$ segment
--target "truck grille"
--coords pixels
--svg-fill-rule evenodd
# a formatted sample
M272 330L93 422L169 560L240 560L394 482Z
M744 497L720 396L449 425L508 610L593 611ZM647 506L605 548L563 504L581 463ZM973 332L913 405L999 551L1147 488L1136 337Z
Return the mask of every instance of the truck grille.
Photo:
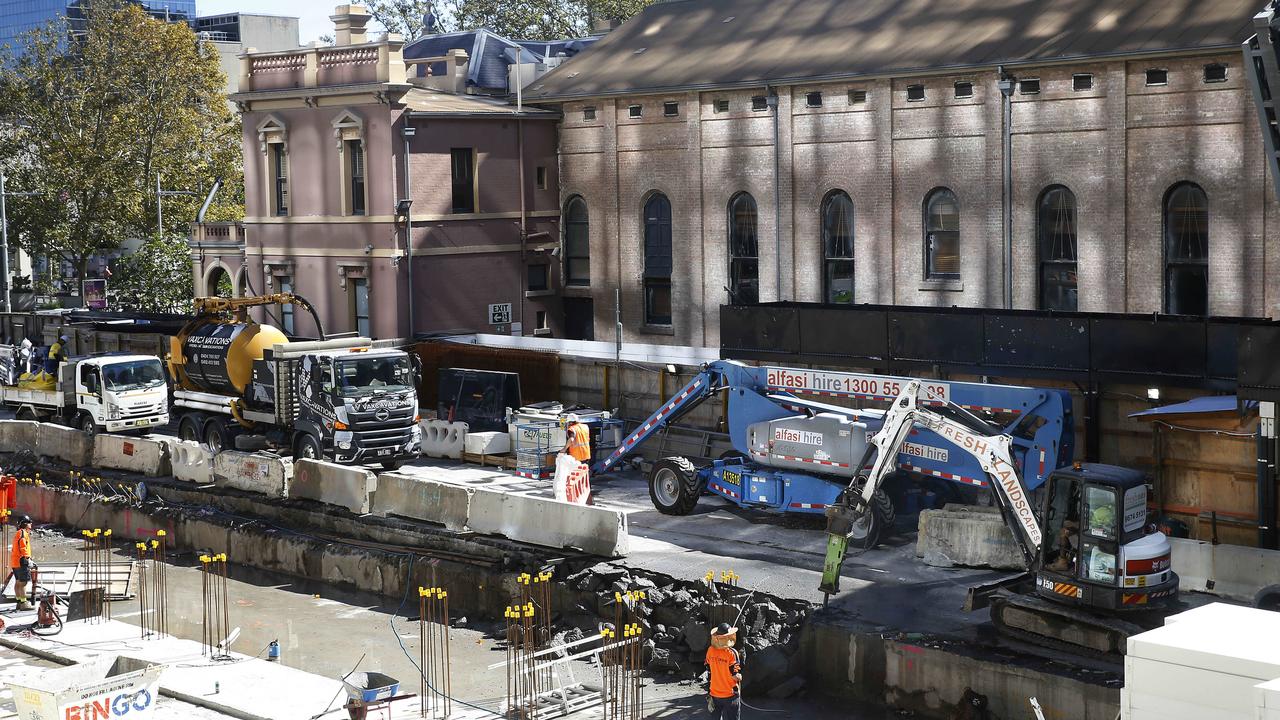
M361 448L374 449L389 447L400 447L410 442L415 421L416 411L413 407L385 410L386 414L384 419L377 418L379 411L356 412L352 410L349 414L352 431L358 435Z
M166 410L166 402L159 402L157 403L151 403L133 404L122 408L122 419L129 419L150 416L162 413Z

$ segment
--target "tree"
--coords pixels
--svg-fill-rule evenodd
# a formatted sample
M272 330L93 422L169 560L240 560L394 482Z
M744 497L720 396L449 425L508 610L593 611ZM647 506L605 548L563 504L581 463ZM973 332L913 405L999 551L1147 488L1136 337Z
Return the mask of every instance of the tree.
M422 17L429 12L433 13L442 32L483 27L513 39L549 40L584 36L590 32L593 18L629 19L655 0L434 0L374 0L370 5L370 14L389 31L402 33L409 38L415 37L422 32Z
M181 237L151 238L136 252L118 259L112 266L113 272L108 284L109 304L112 309L160 312L186 312L190 311L193 294L192 267L188 243Z
M243 198L239 121L227 105L218 52L211 43L199 41L187 24L172 24L153 19L138 6L117 0L85 1L86 33L72 38L61 21L25 34L20 56L0 50L0 127L0 159L7 160L8 190L34 194L9 200L10 237L31 254L69 262L76 268L77 282L85 279L91 257L117 249L128 238L183 236L215 177L228 183L209 212L209 219L240 216ZM156 228L156 175L167 190L194 190L196 195L164 198L165 228Z

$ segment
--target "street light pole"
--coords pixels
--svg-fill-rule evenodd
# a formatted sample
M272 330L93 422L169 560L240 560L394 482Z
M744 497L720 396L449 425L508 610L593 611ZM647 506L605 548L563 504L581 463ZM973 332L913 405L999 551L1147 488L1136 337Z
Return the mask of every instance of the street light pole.
M11 289L8 246L8 238L5 179L4 167L0 165L0 280L3 284L4 289L2 307L5 313L11 312Z

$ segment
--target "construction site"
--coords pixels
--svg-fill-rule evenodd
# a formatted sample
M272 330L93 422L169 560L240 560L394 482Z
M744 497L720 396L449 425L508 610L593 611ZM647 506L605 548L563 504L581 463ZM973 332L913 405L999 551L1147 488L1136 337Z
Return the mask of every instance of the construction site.
M460 336L396 347L359 338L291 343L245 313L292 297L210 300L167 333L87 315L6 317L67 339L73 353L59 375L73 385L61 418L0 420L6 547L18 545L14 517L34 523L32 608L5 613L2 646L81 674L62 685L55 672L9 678L20 718L40 701L67 708L58 718L95 718L97 704L155 699L238 718L403 717L684 717L706 712L708 655L729 634L740 664L740 711L748 716L851 717L1141 718L1165 655L1142 644L1151 634L1207 622L1209 635L1276 622L1280 559L1261 518L1273 515L1274 466L1250 468L1255 450L1272 445L1269 404L1203 394L1194 384L1075 383L949 368L931 377L878 373L896 360L858 372L805 361L821 337L799 335L808 307L725 308L724 322L742 328L718 352L587 342L546 348L500 336ZM129 385L112 378L114 358L165 357L174 397L161 430L99 427L84 404L95 371L106 422L128 422ZM1280 672L1269 647L1204 649L1203 673L1236 675L1233 657L1265 684ZM1187 330L1181 322L1133 317L1127 353L1151 358L1142 345ZM1251 321L1239 330L1247 342L1268 342L1277 326ZM1256 699L1245 691L1214 717L1246 717ZM380 430L401 406L418 409L405 430ZM377 460L378 436L403 432L390 461ZM41 417L29 392L7 406L18 417ZM405 373L379 384L351 362ZM215 362L201 357L210 336L228 338ZM1257 478L1258 497L1230 495L1237 483ZM1242 367L1237 392L1264 392ZM338 392L330 391L333 376L354 378ZM249 392L266 376L274 393Z
M597 105L576 105L677 44L662 32L696 3L659 3L601 41L626 50L596 70L606 79L555 70L569 54L542 56L528 91L555 107L527 117L517 88L518 173L524 174L524 122L555 119L563 138L542 143L559 170L582 186L611 185L622 195L618 153L644 148L651 131L663 153L682 142L710 169L723 146L772 147L775 249L760 252L756 199L746 189L729 194L728 304L704 304L681 293L679 265L703 265L672 243L672 204L661 191L643 191L643 302L590 282L588 195L567 195L536 166L542 200L559 193L565 217L563 258L550 230L534 230L522 194L517 213L479 210L476 148L449 148L453 211L423 216L418 230L492 221L478 235L519 227L519 243L413 248L410 142L432 124L507 111L496 96L443 107L433 66L466 95L469 56L457 48L407 59L396 33L366 42L363 6L339 6L334 49L323 45L240 57L239 113L264 115L245 127L250 204L268 201L245 229L191 233L196 288L225 270L231 291L197 291L190 313L70 310L0 313L0 545L10 554L7 581L0 587L0 719L239 718L239 720L853 718L854 720L1265 720L1280 718L1280 324L1228 292L1209 293L1207 192L1171 176L1162 232L1186 252L1166 262L1160 291L1126 264L1120 304L1077 305L1075 194L1051 183L1036 203L1062 221L1038 237L1066 247L1044 261L1036 290L1055 302L1014 303L1014 115L1023 123L1042 80L996 64L986 130L958 131L1002 146L984 163L988 191L1002 184L1000 279L961 282L959 199L949 187L924 185L905 212L885 211L892 232L921 213L924 281L894 267L884 276L888 291L854 303L853 199L822 188L824 302L794 300L819 295L795 290L808 271L784 266L782 201L799 193L804 148L872 122L818 117L867 114L868 90L799 88L782 100L767 77L763 96L726 74L705 101L682 86L696 122L744 123L740 139L717 130L641 130L645 104L617 105L617 118L597 124ZM1280 126L1267 81L1280 85L1274 2L1244 42L1244 74L1218 60L1239 58L1237 14L1207 30L1182 67L1201 84L1254 95L1272 176L1280 179ZM417 295L444 306L482 307L472 288L436 289L452 258L518 253L521 295L487 306L490 332L419 330ZM1143 65L1109 70L1120 136L1162 112L1131 99L1169 92L1171 70ZM1064 45L1051 65L1110 58L1104 40L1145 63L1184 51L1182 30L1132 49L1122 12L1072 23L1102 29L1094 56ZM340 215L303 190L310 141L331 134L344 154ZM886 65L873 91L921 106L885 105L887 165L926 165L904 148L893 118L938 101L907 71L901 93ZM414 89L425 99L395 129L403 156L371 154L376 200L396 213L365 216L365 134L382 138L398 118L384 112ZM296 267L334 269L341 289L310 300L298 290L292 253L295 220L335 247L310 247ZM1045 74L1046 89L1093 101L1097 72ZM966 113L980 102L970 76L946 84L947 103ZM357 78L383 117L339 108ZM523 81L528 47L512 43L514 65L487 74ZM428 250L430 294L412 283L417 250ZM718 37L756 20L728 13L711 21ZM662 98L661 123L684 122L679 101ZM576 339L552 327L544 308L560 308ZM552 262L565 262L565 298L554 297ZM244 245L255 233L283 239L272 250ZM291 196L286 139L300 149ZM368 232L353 260L335 244ZM1237 273L1267 252L1239 250ZM370 288L398 301L370 311ZM637 253L618 251L619 284ZM390 184L402 156L404 197ZM1154 292L1166 292L1162 311L1146 311ZM1266 195L1263 162L1248 165ZM261 270L263 295L242 280Z

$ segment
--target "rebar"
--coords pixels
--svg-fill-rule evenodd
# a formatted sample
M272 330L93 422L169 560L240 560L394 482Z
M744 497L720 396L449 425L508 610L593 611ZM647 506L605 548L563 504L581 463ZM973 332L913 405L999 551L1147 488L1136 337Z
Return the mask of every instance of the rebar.
M419 660L421 689L420 696L420 717L445 718L452 713L451 686L450 623L447 591L441 587L419 587L420 608L419 619L420 653Z
M202 634L203 654L211 659L220 660L229 659L230 634L227 564L227 555L223 553L212 555L200 555L202 575L202 611L203 615Z

